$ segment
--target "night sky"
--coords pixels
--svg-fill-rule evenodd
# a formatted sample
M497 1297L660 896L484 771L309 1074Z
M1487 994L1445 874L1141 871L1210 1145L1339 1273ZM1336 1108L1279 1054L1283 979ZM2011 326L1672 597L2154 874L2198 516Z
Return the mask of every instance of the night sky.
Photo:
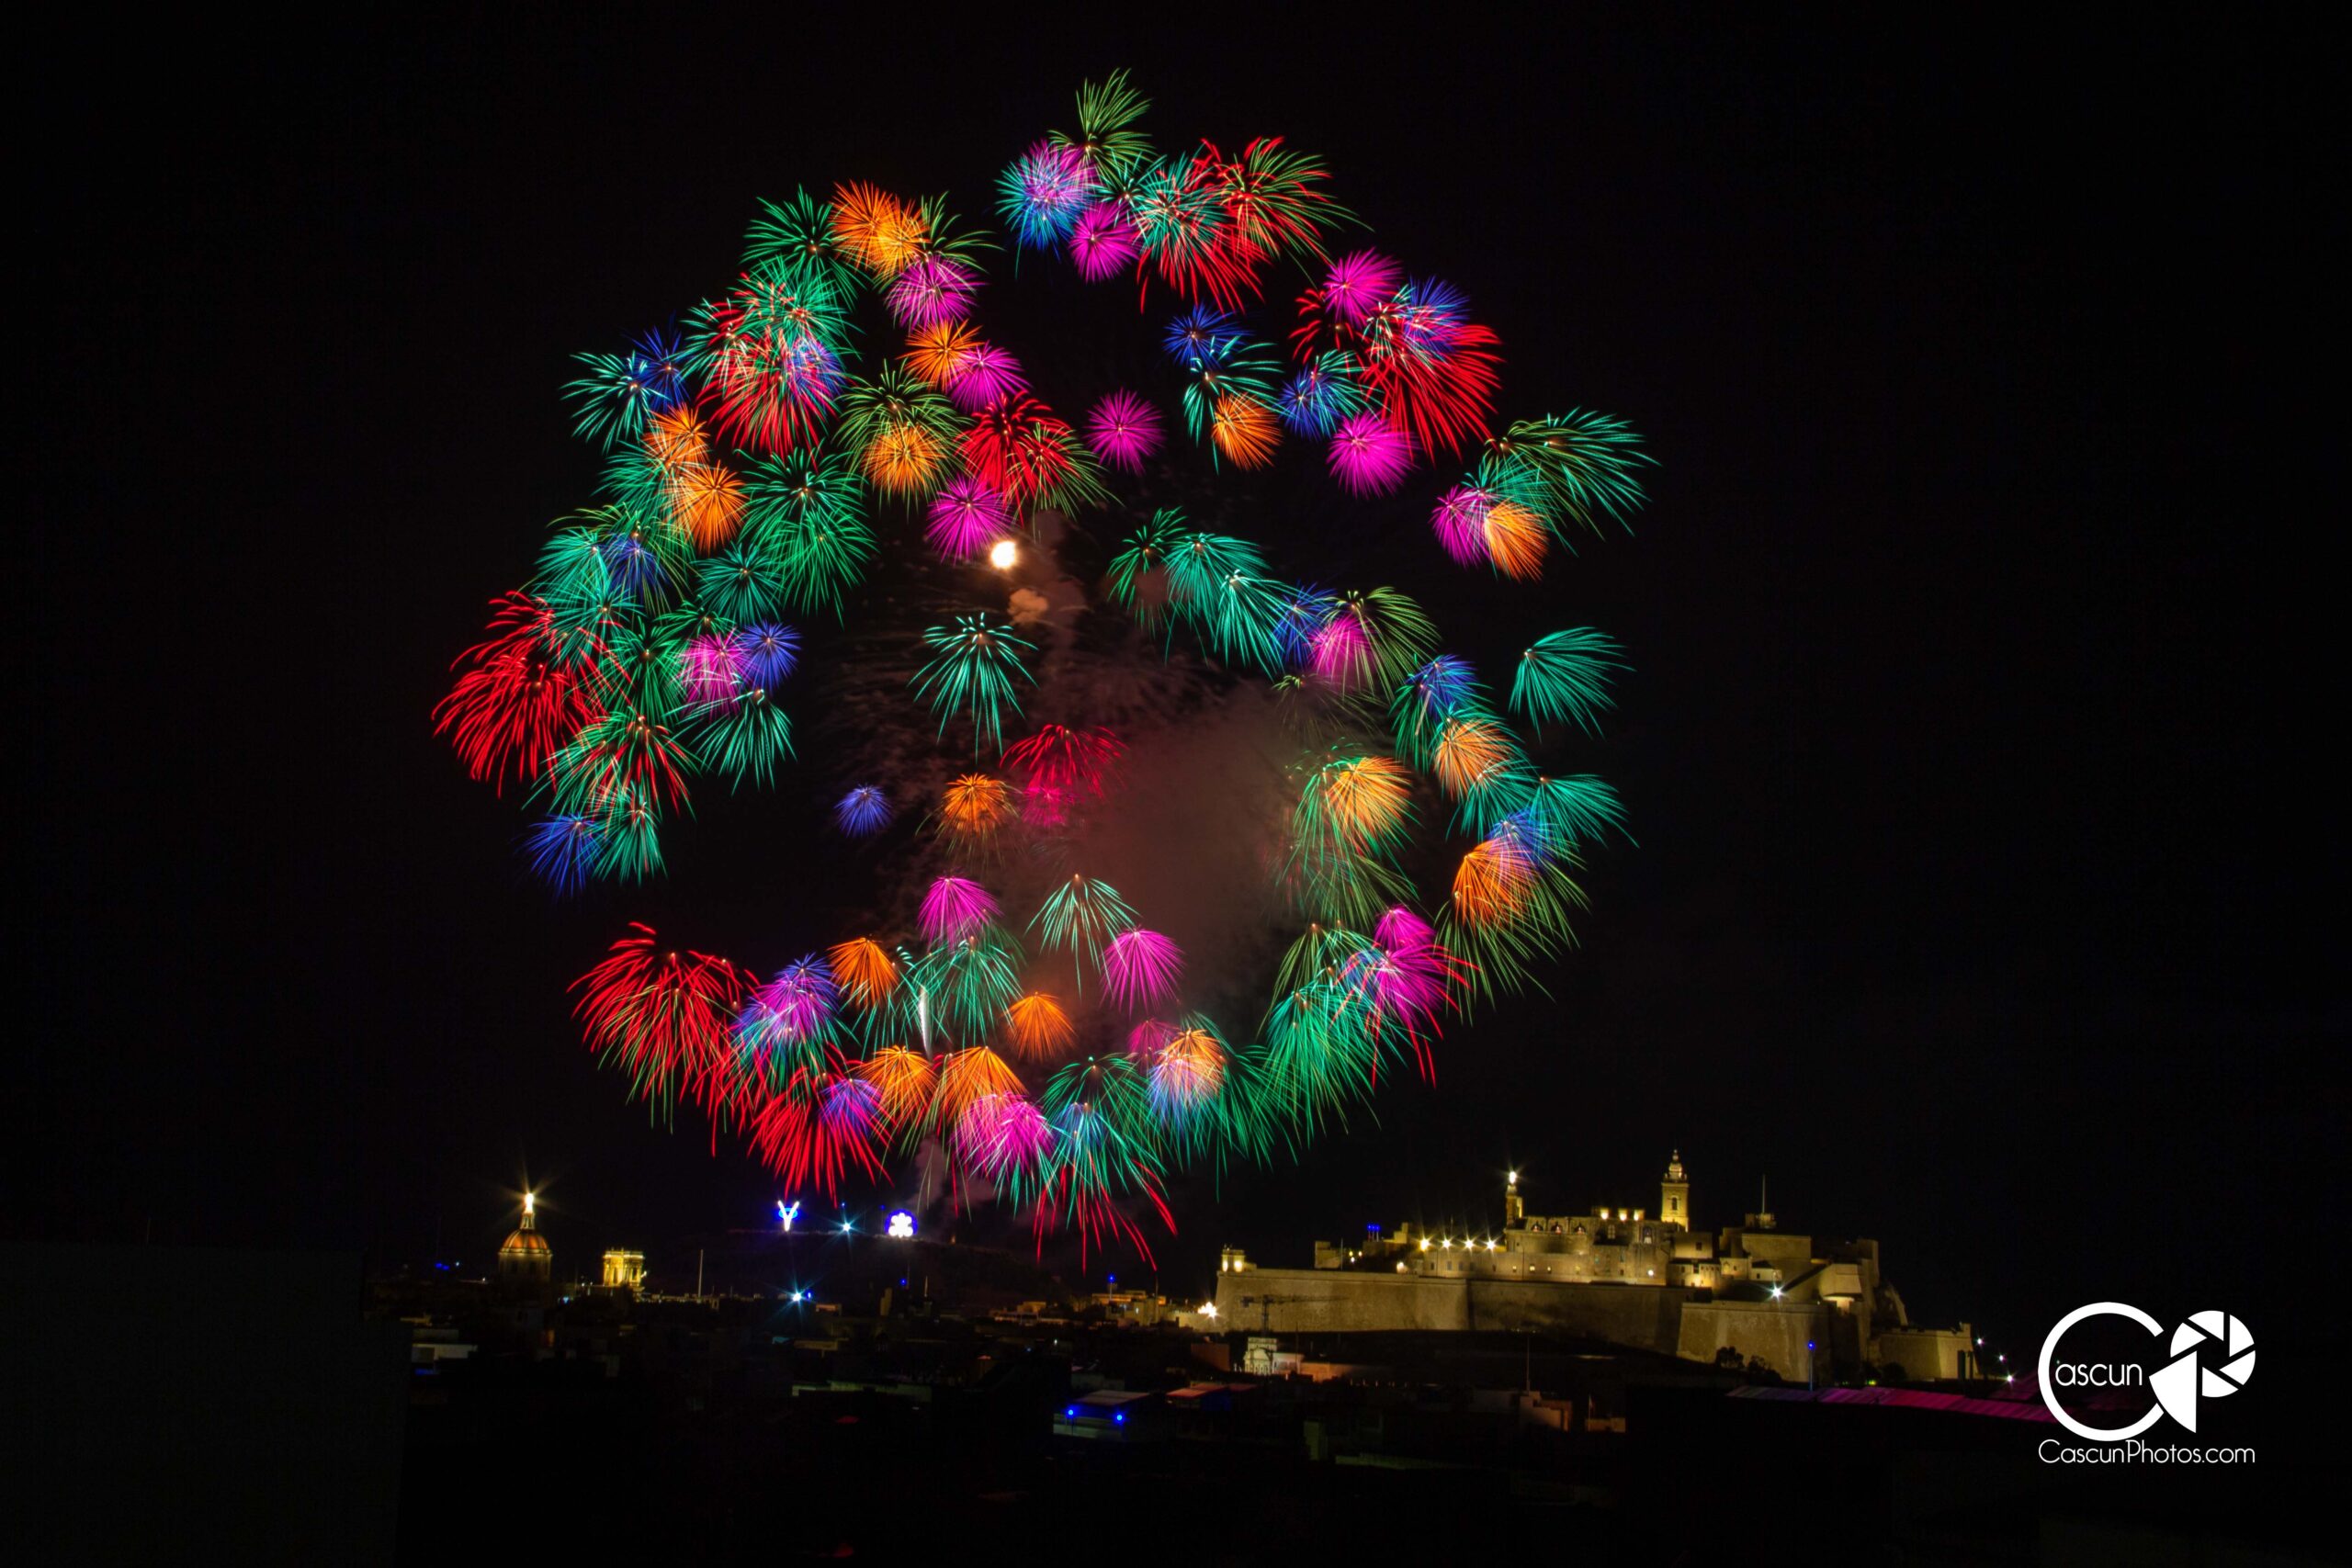
M1785 1226L1878 1238L1916 1316L1987 1324L2015 1353L2080 1301L2237 1309L2278 1343L2254 1290L2300 1273L2280 1227L2328 1220L2344 1012L2341 782L2324 758L2346 710L2325 553L2344 504L2324 256L2343 250L2312 42L2290 18L2154 11L2125 34L2011 28L1892 32L1861 10L1785 25L1673 12L1632 32L1553 22L1328 26L1082 38L859 24L804 8L637 25L482 6L466 23L62 40L39 76L17 248L36 355L19 392L14 768L34 784L17 808L19 1119L36 1190L10 1230L67 1239L365 1247L378 1258L488 1258L527 1168L560 1259L761 1221L774 1181L695 1122L661 1133L579 1045L564 987L634 916L694 946L742 953L746 909L790 928L800 878L766 852L756 888L730 884L728 833L797 842L798 826L723 812L673 886L552 906L510 852L524 818L463 776L427 716L491 595L523 580L548 521L587 498L595 469L557 395L574 350L614 346L727 279L756 199L860 176L984 212L994 171L1068 111L1079 78L1132 66L1160 142L1276 133L1324 155L1380 247L1458 283L1504 339L1506 413L1586 405L1626 416L1661 460L1639 525L1519 588L1453 573L1409 513L1431 610L1450 628L1502 592L1527 622L1603 626L1634 659L1610 739L1583 758L1623 790L1638 844L1597 858L1580 948L1534 998L1448 1033L1434 1089L1403 1083L1300 1166L1180 1186L1159 1278L1197 1292L1227 1242L1280 1263L1363 1223L1492 1216L1507 1163L1537 1209L1650 1203L1669 1145L1682 1148L1703 1223L1736 1222L1765 1175Z

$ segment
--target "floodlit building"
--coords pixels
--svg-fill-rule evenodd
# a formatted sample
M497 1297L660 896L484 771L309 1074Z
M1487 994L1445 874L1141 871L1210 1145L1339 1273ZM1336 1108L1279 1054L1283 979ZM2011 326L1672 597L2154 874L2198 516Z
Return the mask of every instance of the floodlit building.
M501 1293L514 1299L546 1303L552 1292L552 1251L546 1238L536 1230L535 1195L525 1192L520 1224L503 1243L498 1253L498 1279Z
M601 1285L608 1289L640 1292L646 1270L645 1256L641 1251L608 1247L603 1255Z
M1229 1248L1220 1261L1216 1304L1218 1320L1258 1332L1522 1329L1589 1337L1709 1362L1761 1363L1791 1380L1889 1370L1914 1381L1975 1375L1971 1329L1912 1325L1899 1296L1881 1276L1876 1241L1834 1242L1782 1230L1770 1212L1753 1213L1713 1234L1693 1228L1689 1173L1676 1150L1664 1169L1657 1205L1609 1203L1573 1213L1528 1213L1516 1170L1508 1175L1498 1224L1436 1230L1369 1227L1363 1240L1316 1243L1313 1269L1263 1269Z

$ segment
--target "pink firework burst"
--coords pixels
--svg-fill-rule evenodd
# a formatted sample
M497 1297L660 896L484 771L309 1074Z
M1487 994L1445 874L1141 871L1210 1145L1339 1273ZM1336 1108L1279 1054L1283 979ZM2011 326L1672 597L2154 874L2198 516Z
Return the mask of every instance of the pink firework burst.
M1160 447L1163 423L1157 409L1139 394L1121 389L1109 393L1095 404L1087 422L1087 441L1101 459L1130 472L1139 471L1145 460Z
M1015 357L1008 350L985 343L975 345L947 374L945 391L958 408L968 414L1027 389L1028 383Z
M1487 491L1469 484L1455 484L1441 496L1430 517L1432 529L1448 555L1460 565L1475 565L1487 559L1485 529L1486 520L1494 504L1494 499Z
M1374 250L1362 250L1336 259L1331 264L1320 290L1321 304L1330 314L1352 327L1362 327L1372 311L1393 297L1403 276L1401 265Z
M1343 687L1356 684L1368 674L1371 663L1369 641L1363 627L1353 615L1341 608L1313 634L1310 643L1310 663L1315 675Z
M1141 254L1141 246L1132 219L1125 209L1116 202L1100 201L1085 209L1078 218L1068 241L1072 259L1082 277L1089 282L1105 281L1133 265Z
M1022 821L1050 829L1057 829L1068 824L1073 801L1069 792L1033 782L1023 785L1021 810Z
M1147 1008L1173 998L1182 963L1182 950L1164 934L1136 927L1122 933L1106 943L1102 957L1105 989L1113 1000L1125 1006Z
M794 1044L820 1037L831 1025L837 1010L838 987L829 965L812 953L786 966L755 994L754 1016L777 1040Z
M1456 961L1436 940L1430 925L1410 910L1396 907L1385 915L1375 927L1375 946L1363 950L1351 964L1351 979L1359 984L1378 1011L1414 1029L1431 1026L1447 996L1449 984L1455 975Z
M1414 456L1411 436L1389 423L1380 412L1366 411L1342 421L1334 434L1328 453L1333 475L1352 493L1362 496L1394 491L1410 470Z
M1127 1036L1126 1048L1131 1055L1148 1059L1156 1055L1179 1032L1174 1025L1158 1019L1148 1019L1132 1027Z
M977 1098L965 1108L955 1127L955 1143L963 1161L979 1176L995 1181L1034 1166L1051 1142L1051 1131L1043 1114L1026 1099L1012 1095L992 1094Z
M978 479L961 474L944 485L930 507L925 536L939 554L951 559L969 559L1012 529L1011 513L1005 498Z
M742 683L743 670L736 639L714 632L690 638L679 654L679 678L689 703L732 708Z
M959 320L967 314L980 278L974 270L956 261L940 256L924 256L909 265L891 284L887 297L889 309L901 327L919 332Z
M970 935L997 916L999 906L994 897L976 882L953 875L944 875L935 880L923 897L920 910L920 922L926 939L936 946Z

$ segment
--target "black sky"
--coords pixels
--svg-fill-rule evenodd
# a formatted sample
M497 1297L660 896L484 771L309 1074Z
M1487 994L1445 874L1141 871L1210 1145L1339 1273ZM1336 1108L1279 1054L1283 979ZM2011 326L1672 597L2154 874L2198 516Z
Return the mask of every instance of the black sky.
M1574 20L1253 23L1246 31L901 28L783 10L618 21L483 6L464 19L54 39L18 149L31 167L17 251L37 352L19 402L17 773L25 1074L15 1100L36 1193L11 1228L62 1237L364 1244L388 1258L492 1246L526 1160L560 1251L757 1221L770 1179L693 1130L657 1134L575 1043L563 987L638 908L617 894L552 911L508 853L519 816L464 779L428 724L447 662L594 474L556 397L572 350L611 345L723 279L757 197L858 176L984 208L984 182L1066 108L1080 76L1131 65L1163 140L1277 133L1324 154L1383 247L1460 283L1505 338L1507 408L1592 405L1631 418L1662 461L1638 535L1589 549L1532 596L1619 636L1637 665L1599 767L1624 789L1640 844L1596 865L1584 942L1554 992L1448 1038L1436 1089L1395 1089L1372 1126L1216 1196L1186 1186L1162 1276L1195 1290L1227 1240L1277 1259L1344 1225L1486 1212L1507 1160L1545 1202L1650 1201L1669 1144L1694 1165L1701 1217L1734 1220L1766 1172L1786 1223L1879 1237L1916 1311L1989 1322L2022 1344L2060 1310L2106 1296L2185 1312L2301 1267L2270 1239L2341 1191L2331 1066L2344 1030L2341 790L2324 760L2346 710L2329 555L2343 507L2332 271L2342 270L2340 139L2321 118L2316 30L2291 14L2152 10L2126 31L1958 17L1947 32L1863 13ZM647 899L692 920L688 888Z

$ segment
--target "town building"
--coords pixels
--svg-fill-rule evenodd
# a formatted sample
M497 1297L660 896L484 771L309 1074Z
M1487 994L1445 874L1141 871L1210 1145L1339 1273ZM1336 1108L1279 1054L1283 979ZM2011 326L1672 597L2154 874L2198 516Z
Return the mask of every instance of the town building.
M646 1272L645 1254L639 1250L608 1247L603 1255L601 1285L607 1290L641 1292Z
M520 1223L501 1246L498 1256L497 1271L500 1294L508 1299L546 1304L552 1297L552 1251L546 1238L536 1230L535 1195L525 1192Z
M1529 1214L1515 1170L1508 1174L1498 1224L1461 1230L1369 1227L1363 1239L1316 1243L1312 1269L1258 1269L1237 1248L1222 1252L1213 1318L1232 1328L1269 1333L1421 1330L1525 1330L1587 1337L1712 1363L1765 1367L1790 1380L1883 1375L1921 1382L1976 1375L1972 1330L1913 1325L1900 1296L1882 1276L1876 1241L1836 1241L1785 1230L1765 1207L1712 1234L1693 1226L1689 1173L1677 1149L1665 1167L1657 1206L1604 1203L1575 1213Z

